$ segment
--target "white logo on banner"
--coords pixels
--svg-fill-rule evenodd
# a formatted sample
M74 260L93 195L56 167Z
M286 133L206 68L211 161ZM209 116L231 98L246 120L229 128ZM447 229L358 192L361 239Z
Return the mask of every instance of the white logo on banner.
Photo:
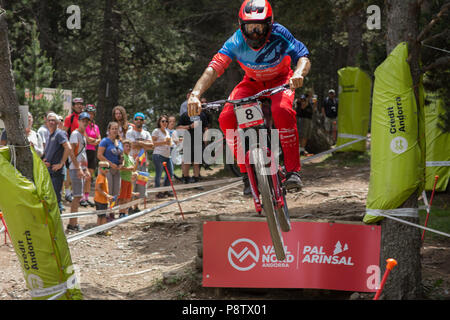
M243 238L234 241L231 245L228 250L228 259L230 264L236 269L240 271L247 271L251 269L255 266L259 259L260 254L258 246L250 239ZM242 242L248 243L249 245L244 247L240 252L236 252L234 249L237 244ZM252 262L249 264L248 263L248 261Z
M337 240L333 254L334 255L335 255L348 250L348 246L346 242L344 246L342 249L342 245L339 240L338 242Z
M324 249L324 246L311 246L305 245L303 248L303 254L304 256L301 262L303 263L316 264L321 264L344 265L353 266L354 264L351 256L339 256L337 255L350 249L347 243L343 244L339 241L337 241L332 255L327 254Z
M393 152L397 154L400 154L406 151L408 147L408 142L404 137L398 136L391 140L390 147Z

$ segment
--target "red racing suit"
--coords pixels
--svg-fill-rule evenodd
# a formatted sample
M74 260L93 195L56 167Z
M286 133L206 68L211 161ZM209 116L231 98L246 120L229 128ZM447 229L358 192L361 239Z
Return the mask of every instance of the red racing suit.
M297 64L299 59L309 55L309 51L301 42L294 38L288 30L278 23L274 23L268 41L261 50L255 51L248 46L240 30L236 31L225 43L209 64L217 73L219 78L231 62L235 58L245 72L244 78L231 92L229 99L238 99L253 95L263 90L288 83L293 74L291 63ZM295 172L300 170L300 160L296 113L293 107L294 91L286 90L270 97L272 114L275 126L279 131L280 142L284 155L285 168L289 172ZM235 135L227 134L227 129L237 129L237 123L232 104L226 104L219 117L220 128L225 133L226 141L236 157L238 145ZM240 172L246 172L245 166L240 164Z

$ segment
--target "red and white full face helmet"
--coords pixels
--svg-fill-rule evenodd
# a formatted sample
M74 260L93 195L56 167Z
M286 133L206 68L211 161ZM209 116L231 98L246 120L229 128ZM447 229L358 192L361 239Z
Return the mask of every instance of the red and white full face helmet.
M253 50L260 50L268 40L271 33L273 22L273 16L271 4L266 0L244 0L239 11L239 25L246 42Z

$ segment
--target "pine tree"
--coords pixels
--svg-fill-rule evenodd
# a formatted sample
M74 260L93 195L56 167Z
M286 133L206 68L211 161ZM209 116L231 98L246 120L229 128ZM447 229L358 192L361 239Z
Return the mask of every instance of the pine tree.
M28 104L30 112L32 113L35 120L35 125L40 125L44 115L49 109L61 114L63 107L63 98L61 93L55 94L53 100L49 101L43 97L42 88L49 87L53 78L54 71L51 59L46 57L46 52L41 49L36 23L32 23L30 33L30 43L25 48L23 58L14 60L13 69L19 103L22 104Z

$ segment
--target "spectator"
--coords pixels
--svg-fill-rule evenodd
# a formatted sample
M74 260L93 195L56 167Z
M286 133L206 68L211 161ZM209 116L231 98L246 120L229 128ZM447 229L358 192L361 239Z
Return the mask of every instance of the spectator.
M299 133L300 151L300 155L306 155L307 153L305 148L308 140L311 136L312 132L312 118L314 110L313 109L313 104L310 98L311 98L309 93L306 95L302 95L299 100L296 101L296 107L298 127Z
M6 146L7 144L7 138L6 129L3 129L2 133L0 137L0 146Z
M79 127L72 132L69 139L76 161L69 161L69 175L72 183L73 199L71 203L71 212L77 212L83 195L85 178L89 173L87 166L88 162L86 151L87 142L85 136L86 127L88 126L90 117L87 112L82 112L78 119ZM83 230L78 223L77 218L70 218L67 227L67 231L81 231Z
M203 128L203 141L202 148L203 146L202 153L207 146L209 142L205 141L206 133L209 128L208 127L204 127L206 128ZM214 170L209 166L210 165L206 163L204 158L202 158L202 165L205 170ZM208 124L210 124L212 123L212 119L211 114L209 111L206 111L206 115L208 120ZM201 103L204 104L208 103L207 102L207 99L204 97L201 98Z
M67 139L67 135L64 131L57 128L59 119L55 113L49 113L47 116L48 129L50 134L44 151L43 160L48 169L56 195L59 207L61 212L64 211L61 200L61 191L64 178L63 169L67 160L69 155L74 158L72 149ZM78 168L78 163L75 158L74 162Z
M71 134L74 130L78 128L78 118L84 107L84 100L81 98L74 98L72 102L72 113L65 118L63 128L67 133L67 137L70 138ZM67 172L65 169L65 180L64 184L65 190L65 200L72 203L73 197L70 186L71 186L70 176ZM68 163L66 163L66 169L69 167Z
M123 151L123 147L122 143L119 138L119 124L116 122L110 122L107 127L107 131L108 133L107 137L103 138L100 143L98 149L97 156L100 161L105 161L109 163L110 169L107 174L109 194L116 198L119 194L120 190L120 169L122 165L123 158L122 155ZM110 220L114 219L114 213L110 213Z
M113 198L109 193L108 187L108 183L107 174L110 169L109 163L106 161L100 161L98 165L99 167L98 173L95 186L95 195L94 200L96 207L96 211L105 210L108 208L108 204ZM106 213L101 213L103 214L98 214L97 219L97 225L101 225L107 223ZM106 233L102 232L99 234L110 235L112 234L109 231Z
M63 130L64 130L64 124L63 126L64 121L64 118L62 116L58 115L59 124L58 125L58 129Z
M64 121L64 125L63 129L67 132L67 136L70 137L71 133L76 129L78 128L78 119L81 112L83 111L84 105L83 106L84 100L81 98L75 98L73 99L72 108L72 113L67 116Z
M200 146L199 151L201 154L203 140L202 136L200 141L195 141L194 128L201 126L203 129L208 127L208 118L205 112L203 110L200 114L200 120L193 122L190 118L186 112L181 115L177 128L181 130L188 130L183 133L188 135L188 140L183 135L183 148L182 179L184 183L194 183L199 181L200 177L200 166L203 160L196 161L194 156L195 150L195 145ZM193 165L193 173L194 175L191 179L189 176L189 172L191 164ZM203 131L201 135L203 136ZM186 159L188 161L186 164ZM187 144L190 142L190 145ZM199 157L202 158L202 155Z
M118 196L119 201L119 205L124 204L130 202L133 194L132 189L133 191L132 177L138 175L134 172L137 170L137 164L134 160L130 155L131 147L131 141L126 139L122 141L124 151L123 156L124 160L123 165L120 172L121 180L121 185L119 197ZM127 209L122 209L119 214L119 218L127 216Z
M44 116L44 122L37 132L41 137L43 144L44 149L45 147L45 145L48 139L49 134L49 130L47 124L47 115L53 111L48 111ZM62 123L60 122L59 122L60 124Z
M33 124L33 119L32 114L28 112L28 126L25 130L26 134L31 146L32 146L39 157L43 157L44 147L40 135L35 132L35 131L31 129ZM7 143L7 134L5 129L2 133L0 140L1 140L1 145L6 145Z
M134 127L130 128L127 133L126 137L131 143L131 151L130 153L131 157L135 159L138 165L137 168L138 171L148 172L147 167L147 151L153 149L153 144L151 136L149 132L143 128L145 119L145 115L141 112L137 112L133 117L134 121ZM138 199L139 197L141 199L146 198L146 185L141 185L133 182L133 190L139 193ZM136 205L133 210L129 210L129 212L138 212L139 210L138 206ZM140 159L136 159L140 155Z
M121 106L117 106L112 109L113 120L119 124L119 138L122 142L126 138L126 134L128 130L132 129L133 126L128 122L127 118L127 114L125 108Z
M89 195L91 187L91 182L94 176L97 165L97 161L96 150L98 144L100 143L101 139L99 128L95 123L95 118L96 108L93 104L88 104L85 111L89 114L90 118L90 122L86 129L86 137L87 141L86 152L87 156L88 164L89 175L87 176L85 181L84 196L80 204L84 206L90 205L91 207L96 205L89 200Z
M338 98L336 98L334 89L330 89L328 92L328 96L325 100L321 111L324 117L325 121L325 128L328 134L332 135L334 142L337 138L337 126L338 104Z
M176 117L174 116L169 116L168 121L168 125L167 129L172 140L172 144L170 148L170 164L171 168L173 175L174 176L175 176L174 169L174 162L172 158L172 152L180 142L180 141L177 130L175 128L177 122L176 121Z
M168 117L165 115L163 115L158 118L157 123L157 127L152 133L152 138L155 148L153 152L152 159L154 163L155 167L155 188L160 187L160 183L162 172L165 171L163 164L165 161L171 178L173 175L172 167L168 164L170 164L170 149L172 144L172 140L169 133L167 129L168 125ZM165 175L164 186L169 186L170 184L169 177L166 171ZM156 197L161 199L170 193L158 192Z
M32 114L28 111L28 126L25 130L26 133L31 146L33 146L38 156L41 157L43 156L44 148L41 136L35 132L32 128L33 122L33 118Z
M183 113L187 112L187 103L189 98L192 91L192 87L188 92L186 96L186 100L181 104L180 109L180 117Z

